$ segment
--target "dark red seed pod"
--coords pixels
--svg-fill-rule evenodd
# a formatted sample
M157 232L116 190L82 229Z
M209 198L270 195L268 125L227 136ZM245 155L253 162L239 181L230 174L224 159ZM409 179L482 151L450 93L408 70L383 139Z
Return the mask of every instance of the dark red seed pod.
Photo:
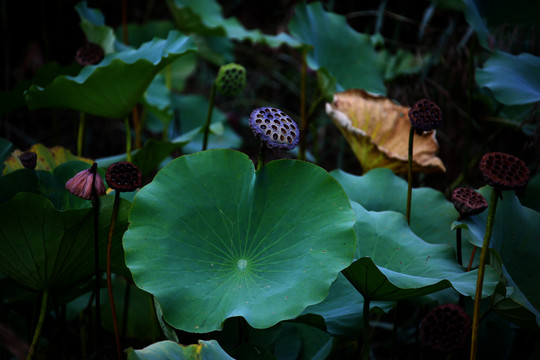
M37 156L36 152L29 151L22 153L19 157L19 158L22 164L25 168L34 169L36 168L37 162Z
M78 49L75 58L78 63L83 66L90 65L94 65L100 62L104 57L104 52L102 48L98 45L93 43L88 43Z
M106 171L106 181L110 188L114 189L119 192L130 192L135 190L141 186L142 182L142 175L138 167L130 162L126 161L122 161L111 164Z
M484 155L480 162L479 167L485 181L497 190L509 190L521 188L526 185L529 179L530 173L524 162L512 155L500 152L492 152Z
M488 206L486 199L479 193L470 188L458 187L452 192L452 196L451 198L455 208L459 213L461 218L476 215L482 213Z
M439 106L432 101L426 99L422 99L413 104L413 105L409 111L409 117L411 124L416 130L419 133L431 131L435 129L440 126L443 120L441 109L440 110Z
M436 351L440 351L445 353L449 353L462 348L465 344L469 335L471 328L471 318L459 305L453 304L443 304L432 309L422 320L419 326L419 335L421 343L426 347Z
M280 148L290 150L294 149L299 140L299 129L296 123L287 115L279 109L270 107L262 107L254 110L249 117L249 125L255 136L258 136L267 147L272 148Z

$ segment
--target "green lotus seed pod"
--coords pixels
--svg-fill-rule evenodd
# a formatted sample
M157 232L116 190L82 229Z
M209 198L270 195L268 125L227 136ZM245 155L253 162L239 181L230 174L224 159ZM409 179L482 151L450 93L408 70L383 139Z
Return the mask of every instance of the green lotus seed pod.
M239 93L244 89L246 80L246 72L244 67L238 64L232 63L221 66L215 82L217 90L221 93L227 96L234 96Z

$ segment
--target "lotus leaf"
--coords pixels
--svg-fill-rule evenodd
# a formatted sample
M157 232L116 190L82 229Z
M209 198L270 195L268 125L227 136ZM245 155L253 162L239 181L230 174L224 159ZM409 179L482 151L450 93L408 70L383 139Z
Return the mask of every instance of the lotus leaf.
M540 326L540 289L538 285L540 281L540 275L538 271L538 265L540 261L540 250L538 246L538 234L540 234L540 213L521 205L518 199L513 191L503 191L502 199L498 201L492 237L490 245L500 254L503 266L503 273L508 281L508 286L513 288L508 297L525 308L536 316L536 321ZM487 220L487 213L482 214L463 220L475 237L474 243L481 247ZM489 203L491 188L487 186L479 189Z
M357 238L356 261L343 272L347 278L363 296L375 300L398 300L421 296L445 289L451 286L460 293L466 296L474 296L476 287L477 270L466 272L456 261L452 247L426 243L410 230L403 215L392 211L376 212L369 212L353 201L352 206L357 215L357 220L355 227ZM489 266L486 271L482 295L485 297L493 294L499 279L499 273Z
M209 150L178 158L172 161L157 174L153 182L141 189L135 198L130 216L130 226L124 237L126 262L138 287L156 296L162 308L164 320L174 327L190 332L204 332L219 330L224 319L242 315L252 327L259 328L269 327L282 320L296 317L309 305L322 301L339 272L351 263L355 245L354 218L348 199L342 188L326 171L312 164L294 160L280 160L271 162L255 173L252 161L245 154L231 150Z
M325 68L331 76L337 79L337 88L333 91L340 91L352 88L360 88L380 94L386 93L383 77L384 69L379 65L377 56L370 36L357 32L349 26L344 16L324 11L321 1L308 4L300 4L295 7L295 13L289 24L289 31L304 43L312 48L307 55L307 65L314 70Z
M186 346L181 345L171 341L166 340L150 345L142 350L135 350L132 348L127 349L127 360L170 360L174 359L179 360L202 360L206 359L210 360L233 360L219 345L216 340L211 340L207 341L199 340L197 344Z
M51 171L60 165L69 161L81 161L90 164L94 163L91 159L75 156L69 150L59 146L48 148L41 144L35 144L26 151L30 151L35 152L37 156L36 170L42 170ZM20 161L19 156L24 152L16 148L12 154L5 162L5 168L3 174L7 174L19 169L23 169L24 167Z
M67 108L99 116L110 118L123 118L129 113L140 99L151 82L158 72L170 63L185 54L195 51L195 47L192 40L176 31L171 31L167 39L155 39L142 45L139 49L124 51L107 55L99 64L84 67L77 77L59 76L50 84L44 87L33 86L26 92L26 101L30 109L57 107Z
M59 290L92 276L94 272L94 257L93 216L90 208L76 210L58 211L49 200L39 195L28 193L18 193L14 198L0 205L0 242L0 271L27 287L36 290ZM113 265L116 271L125 272L120 244L122 234L127 226L127 216L129 209L127 202L122 201L119 208L116 231L113 241ZM102 255L100 252L101 267L104 268L109 223L111 216L113 196L101 197L99 232Z
M363 90L354 89L335 94L333 102L326 105L326 111L347 140L365 172L378 167L387 167L399 174L407 173L408 155L408 142L411 125L408 115L409 108L397 105L387 98L370 94ZM440 158L435 155L438 150L438 145L434 131L420 135L415 133L414 137L413 160L413 172L437 172L446 170Z

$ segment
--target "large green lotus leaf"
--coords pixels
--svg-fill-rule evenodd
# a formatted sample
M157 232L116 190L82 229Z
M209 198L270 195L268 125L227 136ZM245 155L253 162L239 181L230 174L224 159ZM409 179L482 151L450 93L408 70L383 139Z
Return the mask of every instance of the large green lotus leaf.
M242 316L255 328L265 328L298 315L309 305L322 301L327 295L330 286L340 271L351 263L355 245L354 218L348 199L342 188L326 171L310 163L292 160L280 160L269 163L256 173L252 162L245 154L231 150L210 150L177 158L162 169L151 183L140 190L134 201L130 217L130 226L124 237L126 263L131 271L135 282L140 288L155 295L162 307L165 320L174 327L191 332L206 332L220 329L222 322L229 317Z
M0 205L0 271L33 290L59 290L94 275L94 245L92 209L88 208L78 210L58 211L49 200L39 195L28 193L19 193L12 199ZM117 271L124 272L121 238L127 226L127 217L129 209L129 203L121 201L113 244L113 265ZM101 268L105 266L107 238L111 216L113 196L101 197L99 232Z
M522 206L518 199L513 191L505 191L498 202L492 237L490 246L497 250L500 255L503 266L503 273L508 281L508 286L513 287L513 291L510 295L511 299L536 315L536 322L540 325L540 277L537 266L540 262L540 249L538 245L540 230L540 212ZM487 220L487 213L482 214L463 220L476 238L475 243L481 247ZM490 203L491 188L487 186L479 190Z
M353 202L353 208L357 216L355 228L357 238L356 261L343 272L347 278L363 296L375 300L398 300L422 296L451 287L465 296L474 296L476 287L477 270L468 272L458 265L452 248L445 245L430 244L422 240L411 231L404 216L394 211L374 212L367 211L360 205ZM486 271L483 290L483 297L492 295L499 279L499 273L489 266Z
M220 4L214 0L167 0L168 4L177 26L182 31L188 33L195 33L208 36L223 36L240 41L245 40L249 40L255 43L261 43L273 47L278 47L282 45L288 45L294 47L298 47L302 45L296 39L285 33L281 33L277 35L271 35L263 34L259 29L247 30L235 17L224 18Z
M540 211L540 173L537 173L531 178L527 184L525 191L520 197L520 201L523 205L536 211Z
M26 93L26 100L30 109L57 107L67 108L99 116L110 118L123 118L129 113L140 99L152 80L159 71L176 59L185 54L195 51L195 47L192 40L176 31L171 31L167 39L155 39L142 45L139 49L124 51L107 55L98 65L85 66L77 77L63 76L57 77L52 83L45 87L32 86Z
M289 25L289 31L304 43L313 46L307 55L307 62L309 67L315 70L326 68L330 74L337 79L337 91L353 88L359 88L371 92L382 94L386 93L383 76L383 70L379 65L377 56L369 36L357 32L348 25L344 16L324 11L321 2L315 2L308 5L300 4L295 7L295 14Z
M484 64L483 69L476 69L476 81L480 87L486 87L490 89L497 100L506 105L517 105L535 103L540 101L540 57L525 53L514 55L500 51L495 51L491 56Z
M211 340L207 341L199 340L198 344L194 344L186 346L181 345L172 341L166 340L150 345L143 349L139 350L135 350L132 348L127 349L127 359L130 360L234 360L219 345L216 340Z
M347 336L357 338L361 335L363 327L363 309L364 299L349 281L341 273L336 280L331 286L329 296L321 303L309 306L304 310L303 314L316 314L322 316L324 319L328 333L334 336ZM370 304L370 310L377 309L387 312L393 308L395 302L387 301L372 301Z
M384 168L376 168L361 176L352 175L341 170L335 170L330 173L340 182L350 199L358 203L368 210L373 211L394 211L406 214L407 188L407 182L394 174L391 170ZM451 225L458 217L458 213L450 202L446 200L442 193L430 188L415 188L412 190L411 227L412 231L426 242L437 244L455 244L456 235L451 229Z

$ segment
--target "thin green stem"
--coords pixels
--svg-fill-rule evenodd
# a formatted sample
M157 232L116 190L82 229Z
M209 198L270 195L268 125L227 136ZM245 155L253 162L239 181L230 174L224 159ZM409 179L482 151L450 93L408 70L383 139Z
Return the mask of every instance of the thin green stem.
M131 162L132 160L131 150L132 148L131 129L129 123L129 118L126 116L124 120L126 135L126 155L127 161Z
M369 316L370 312L370 304L371 300L364 296L363 313L363 351L362 349L363 356L363 360L369 360L370 348L370 335L369 337L370 329L370 320Z
M300 132L299 147L298 158L301 160L305 160L306 146L306 132L308 128L308 124L305 106L306 98L306 84L307 62L307 51L303 49L302 54L301 81L300 86L300 107L301 121Z
M412 171L413 149L413 144L415 128L411 126L409 137L408 156L408 187L407 194L406 215L407 221L410 226L411 209L412 193Z
M81 157L83 148L84 138L85 125L86 121L86 116L84 112L80 112L79 123L78 131L77 144L77 156Z
M112 240L117 217L120 191L116 190L112 213L111 223L108 236L107 253L107 284L108 294L111 310L113 324L116 342L117 354L119 360L123 359L122 358L122 349L120 341L120 335L116 311L114 296L112 286L111 256L112 252Z
M216 89L215 80L214 82L211 89L209 103L206 120L204 128L204 132L203 143L202 149L203 151L207 149L210 126L213 111L215 96Z
M478 337L480 317L479 319L481 297L485 272L485 266L491 237L494 223L498 198L498 191L492 188L491 200L490 202L485 235L483 241L479 263L479 268L478 272L474 304L471 347L470 359L475 360L477 355Z
M261 142L259 148L258 156L257 169L257 170L261 169L264 163L264 159L265 155L266 147L262 141Z
M39 339L44 321L46 313L48 296L48 291L44 290L43 292L41 304L40 312L33 339L30 348L27 358L29 360L33 358Z

